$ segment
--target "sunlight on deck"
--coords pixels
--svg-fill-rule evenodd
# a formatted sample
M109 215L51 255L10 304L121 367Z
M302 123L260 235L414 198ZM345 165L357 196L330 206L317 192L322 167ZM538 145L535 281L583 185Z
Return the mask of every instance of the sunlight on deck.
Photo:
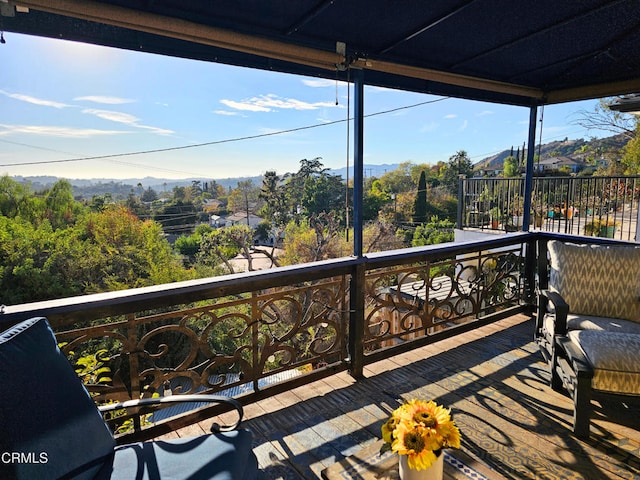
M572 404L566 395L552 391L548 385L549 373L533 340L533 322L527 315L517 315L464 334L381 361L365 367L365 378L357 381L344 372L247 406L244 425L255 433L254 448L260 462L262 479L320 478L322 470L380 439L380 425L401 398L431 398L451 408L463 435L463 453L494 471L492 478L568 479L637 478L640 474L640 415L636 412L621 413L618 406L597 406L590 441L579 441L571 432ZM182 437L209 428L209 421L173 433Z

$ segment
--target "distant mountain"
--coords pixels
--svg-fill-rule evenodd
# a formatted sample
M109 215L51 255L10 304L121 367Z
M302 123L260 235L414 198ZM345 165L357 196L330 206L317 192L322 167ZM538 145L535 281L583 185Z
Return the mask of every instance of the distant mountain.
M536 147L535 155L539 154L541 160L554 157L568 157L575 160L584 161L587 157L596 155L601 157L611 153L618 154L626 144L628 142L628 138L621 134L603 138L587 140L581 139L570 140L567 138L561 141L556 141L541 145ZM488 170L502 170L505 158L511 155L511 148L477 162L474 167L477 170L481 169ZM513 155L516 156L518 152L518 148L516 145L513 150ZM520 154L522 159L522 146L520 146Z
M132 192L139 193L140 184L144 190L150 188L159 193L170 191L179 186L190 186L195 180L203 183L213 181L225 188L235 188L239 181L251 180L257 185L261 185L263 176L259 176L208 179L204 178L168 179L151 177L120 179L99 178L85 179L68 179L74 188L74 195L77 197L90 198L95 195L110 194L115 198L125 198ZM14 180L24 183L29 182L35 191L48 189L60 178L53 176L13 176ZM364 177L379 177L385 173L396 169L399 164L385 164L381 165L364 165ZM347 178L347 169L344 167L340 169L330 169L329 174L340 175L343 179ZM349 169L349 178L353 178L353 165Z
M151 188L159 193L170 191L179 186L190 186L195 180L203 183L213 181L226 188L235 188L239 181L251 180L259 186L262 182L262 175L250 177L242 177L209 179L205 178L169 179L150 177L123 179L96 178L92 179L68 179L74 187L74 194L78 197L90 198L94 195L109 193L115 198L124 198L132 192L139 193L140 184L144 190ZM617 135L604 138L587 140L581 139L556 141L536 147L536 155L540 154L541 159L556 157L568 157L575 160L584 161L587 156L604 156L608 154L618 154L629 140L623 135ZM513 153L509 149L479 161L474 165L474 169L499 170L503 169L504 159ZM15 180L22 182L30 182L33 189L37 191L48 188L60 178L52 176L33 176L29 177L13 176ZM364 164L364 177L379 177L398 168L399 163L378 165ZM344 179L353 179L353 166L351 165L347 177L347 166L337 169L329 169L329 173L340 176ZM514 146L513 155L518 154L518 146ZM524 155L520 146L520 156Z
M390 164L374 165L365 164L363 167L363 172L365 177L381 177L385 173L394 170L398 168L399 164ZM330 169L329 172L334 175L340 175L343 179L347 178L347 167L343 167L339 169ZM354 172L352 164L349 168L349 178L352 179L354 174Z

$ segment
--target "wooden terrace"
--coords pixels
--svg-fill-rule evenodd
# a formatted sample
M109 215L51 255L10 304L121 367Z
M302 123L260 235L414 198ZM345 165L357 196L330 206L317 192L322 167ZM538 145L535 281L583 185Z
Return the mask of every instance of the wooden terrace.
M533 339L534 320L527 314L518 314L472 331L365 366L363 379L357 381L345 371L246 406L244 424L254 432L254 447L264 479L320 479L322 471L379 439L381 423L402 398L431 398L451 408L463 434L462 451L470 467L487 478L532 479L631 479L640 477L640 412L627 411L622 405L597 406L590 439L584 442L572 434L572 402L567 395L553 391L549 386L549 372ZM207 432L211 419L173 432L169 436L183 436Z

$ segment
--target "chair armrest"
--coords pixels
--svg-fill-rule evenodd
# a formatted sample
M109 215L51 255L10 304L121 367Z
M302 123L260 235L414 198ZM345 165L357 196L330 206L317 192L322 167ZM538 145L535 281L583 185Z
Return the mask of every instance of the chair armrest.
M150 398L146 398L104 405L98 407L101 413L105 413L124 409L158 407L164 404L204 402L227 404L235 408L238 413L238 419L235 423L228 425L221 425L214 423L211 428L211 432L221 432L235 430L239 425L243 418L243 409L242 404L233 398L219 395L215 395L186 394L184 395L170 395L162 397Z
M574 371L577 377L586 378L593 378L593 368L580 347L575 344L566 336L556 336L555 339L556 343L561 347L566 354L567 358L571 363Z
M559 293L548 290L540 290L538 293L538 309L539 321L542 321L543 312L546 312L548 302L553 305L555 317L554 322L554 335L566 335L567 331L567 317L569 310L569 306L564 299Z

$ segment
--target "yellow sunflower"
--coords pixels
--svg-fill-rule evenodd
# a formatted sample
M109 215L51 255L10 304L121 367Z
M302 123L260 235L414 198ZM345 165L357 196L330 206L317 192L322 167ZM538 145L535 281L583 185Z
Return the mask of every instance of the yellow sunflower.
M439 426L438 431L443 440L443 447L457 448L458 449L460 448L461 436L459 429L452 420Z
M400 455L406 455L409 468L416 470L426 469L435 461L443 448L460 448L461 438L460 431L451 417L450 410L438 405L433 401L426 401L413 399L403 404L395 410L381 428L384 442L381 448L380 453L392 450Z
M405 404L407 413L415 423L419 423L426 427L438 429L438 426L450 421L450 410L438 405L433 401L423 401L414 399Z
M387 421L381 427L383 440L387 443L391 444L393 441L393 434L396 427L399 421L398 417L391 415Z
M418 424L410 425L406 423L399 423L393 435L395 436L391 449L401 455L406 455L409 468L416 470L421 470L429 468L437 458L433 450L437 443L435 438L435 434L432 429L426 428Z

